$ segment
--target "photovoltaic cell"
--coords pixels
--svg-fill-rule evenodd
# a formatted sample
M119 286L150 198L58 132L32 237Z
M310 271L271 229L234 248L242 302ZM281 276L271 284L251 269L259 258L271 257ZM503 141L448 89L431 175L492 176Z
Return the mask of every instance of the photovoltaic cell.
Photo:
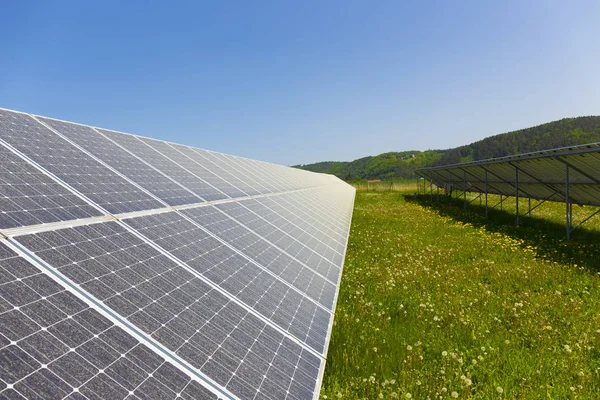
M90 127L46 118L39 117L39 119L102 161L159 198L166 203L172 206L197 203L205 201L189 191L117 145Z
M146 162L197 195L208 201L223 199L229 197L222 192L197 176L180 165L179 160L173 160L164 155L156 151L137 136L130 135L102 129L96 129L100 132L130 152L141 158Z
M247 398L252 394L260 398L306 398L302 394L314 392L321 360L278 332L179 265L169 259L114 221L17 237L19 242L88 293L194 367L198 371L240 397Z
M336 286L315 273L282 251L276 248L214 207L210 206L183 210L182 213L198 223L208 230L294 287L329 310L333 307Z
M64 398L75 399L148 399L152 398L173 399L217 399L215 395L99 313L0 242L0 398L13 399L60 399Z
M150 209L161 208L162 204L151 197L81 151L29 116L24 114L0 110L0 117L5 128L0 131L0 138L84 195L111 213L118 213Z
M197 153L200 158L195 158L196 160L200 160L204 159L208 161L207 167L249 195L257 195L267 193L270 191L258 183L247 174L239 170L231 165L226 163L214 153L199 149L194 149L194 152Z
M295 214L285 209L280 203L282 199L266 198L264 199L258 199L254 202L249 202L245 205L253 211L259 214L263 218L300 242L305 244L337 266L341 266L341 255L336 250L338 247L338 243L324 232L310 225L311 217L304 215L302 219Z
M272 193L281 191L276 180L273 176L269 176L256 170L250 163L245 163L243 159L231 155L227 155L219 153L211 152L211 154L220 159L224 164L229 165L233 168L246 176L251 180L257 183L262 187L266 189L266 193Z
M4 229L32 225L85 218L102 215L99 211L35 168L8 149L0 145L0 229ZM6 119L0 119L0 131L6 130Z
M172 212L140 217L124 220L129 226L162 248L197 272L258 313L312 348L319 353L323 353L331 314L318 306L304 296L232 250L177 213Z
M205 161L195 159L195 152L191 147L154 140L146 140L147 144L171 159L176 159L178 163L191 172L205 180L225 194L232 198L243 197L249 195L244 191L235 185L227 179L214 171L209 163Z
M284 231L276 227L260 216L244 206L244 204L255 202L255 200L250 199L239 202L219 204L215 206L253 231L274 245L283 250L301 262L315 272L335 283L337 282L340 269L322 256L289 235Z

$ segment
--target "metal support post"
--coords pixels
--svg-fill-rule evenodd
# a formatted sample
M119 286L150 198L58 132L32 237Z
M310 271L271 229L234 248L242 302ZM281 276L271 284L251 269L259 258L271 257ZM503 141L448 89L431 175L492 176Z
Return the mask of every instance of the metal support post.
M432 181L430 178L430 201L433 201L433 196L432 185Z
M463 171L463 202L464 204L463 209L465 210L467 209L467 205L466 194L467 193L466 188L466 171Z
M565 171L566 183L566 194L565 198L566 208L566 238L568 242L570 239L571 226L570 209L569 201L570 203L569 194L569 165L567 164L565 165L566 169Z
M516 193L515 197L516 213L516 226L519 226L519 169L515 167L515 183Z
M483 171L485 172L485 214L486 220L488 217L488 183L487 170Z

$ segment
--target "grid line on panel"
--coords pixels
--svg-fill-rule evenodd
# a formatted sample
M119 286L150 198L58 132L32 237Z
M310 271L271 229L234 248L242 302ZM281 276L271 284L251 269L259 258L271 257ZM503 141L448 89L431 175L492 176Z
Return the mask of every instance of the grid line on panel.
M168 151L173 158L183 156L183 158L179 158L181 163L185 162L185 167L197 174L203 174L202 176L213 177L215 186L218 186L222 191L226 193L232 198L237 198L252 195L243 190L243 189L212 169L204 163L200 162L195 158L196 154L193 147L172 143L167 143L163 145L167 147L162 149L163 152ZM159 143L152 142L156 145Z
M42 120L42 117L35 116L31 117L53 132L62 139L80 151L112 172L119 177L138 189L159 203L163 207L155 207L158 208L168 207L169 204L145 188L140 185L105 162L69 138L58 131L47 123Z
M267 221L272 225L286 233L286 235L292 238L308 247L312 240L316 240L320 243L328 247L327 243L323 242L320 238L300 227L296 223L280 213L275 211L266 203L257 197L257 203L247 202L242 202L244 206ZM292 231L284 228L290 225L299 230L301 230L304 235L308 236L308 238L296 235L292 235ZM263 211L266 209L269 210L272 216L277 216L277 219L267 218ZM328 258L324 257L324 254L318 251L318 247L315 247L314 252L331 262ZM284 225L278 222L283 221ZM336 268L340 268L334 264L333 264ZM275 201L273 197L271 200Z
M295 375L289 374L282 376L268 367L269 363L284 362L277 353L277 343L285 343L292 353L292 360L302 359L309 365L299 377L308 387L298 389L314 392L319 368L322 359L285 336L218 292L208 295L212 288L156 250L159 257L152 265L154 276L163 271L162 277L152 276L152 283L142 282L139 290L154 300L146 305L145 310L131 310L130 314L121 305L110 302L110 293L104 293L100 288L81 285L82 289L94 296L120 315L134 315L126 318L131 329L141 329L154 340L158 341L160 348L179 362L189 363L193 371L198 371L236 395L241 395L246 387L253 387L252 379L258 372L250 367L241 378L245 385L238 381L229 382L235 366L246 362L258 369L264 367L263 373L268 379L265 384L255 385L257 392L263 393L269 390L275 390L280 386L279 379L295 381ZM88 259L99 250L91 246L98 240L106 241L116 232L124 236L114 238L113 242L137 244L141 249L136 253L134 247L127 247L127 253L137 254L135 259L147 254L143 266L154 259L148 254L150 245L116 222L96 225L92 232L84 227L63 232L49 232L44 235L30 236L22 240L43 260L57 256L45 253L50 247L68 254L76 249L85 248L84 258ZM79 279L75 273L71 262L54 258L53 265L64 265L57 268L60 273L64 271L75 279ZM178 284L183 285L178 296L168 298L163 295ZM122 271L125 267L106 274L96 274L104 279ZM243 343L250 343L250 352L242 351ZM212 362L210 353L216 348L220 349ZM125 290L112 280L116 290ZM82 255L72 254L73 258L80 259ZM253 331L256 337L247 337ZM129 276L129 281L133 282L134 277ZM192 286L184 285L185 280Z
M0 311L0 356L3 360L3 367L0 371L0 382L6 382L0 394L10 397L19 393L25 397L62 398L68 395L120 399L133 395L144 397L157 393L167 399L183 398L189 400L196 398L213 399L217 397L159 355L152 352L144 343L140 342L62 285L19 254L20 250L7 242L0 246L2 265L0 272L2 278L0 297L3 301Z
M246 193L250 195L264 194L264 192L258 189L256 185L260 186L268 192L265 187L247 176L240 176L234 173L234 171L239 172L237 169L231 167L231 165L224 163L215 155L208 151L196 148L192 150L199 156L213 166L212 170L215 171L215 168L220 171L220 176L225 176L229 182L235 184L233 185L241 189ZM249 181L253 181L252 185Z
M144 330L127 320L121 317L120 313L107 306L92 293L75 282L61 271L53 266L49 261L39 256L27 246L11 237L8 241L12 248L19 252L25 259L39 266L51 276L69 288L71 292L75 294L84 301L93 305L94 309L128 332L150 348L156 350L164 357L166 357L188 374L210 386L214 390L228 398L233 398L235 397L212 381L212 379L200 373L186 361L159 342L145 334Z
M329 233L330 229L322 230L323 224L312 216L308 214L289 201L286 197L281 197L278 199L272 199L271 203L266 200L257 199L262 205L267 207L273 212L281 217L282 220L287 221L295 227L296 227L306 234L312 236L336 253L341 256L338 248L341 244ZM307 231L304 226L308 225L321 233L320 237ZM325 236L326 237L336 242L337 246L332 246L331 241L324 241ZM280 202L286 202L289 207L284 207ZM288 209L291 207L297 212L292 212ZM304 218L299 217L298 214L303 215ZM315 223L308 221L314 221Z
M224 155L220 153L211 152L229 160L231 162L236 165L238 170L245 170L252 175L253 179L261 184L262 186L267 188L271 193L275 193L286 189L275 185L277 181L276 177L271 174L266 175L263 171L264 179L259 175L261 175L254 167L254 166L247 162L244 162L241 158L229 155ZM269 180L265 179L268 177Z
M302 200L311 206L315 213L316 214L308 216L321 226L325 227L327 226L320 220L316 217L324 218L327 222L331 221L334 225L338 225L337 221L331 217L331 211L323 210L323 204L317 203L313 197L304 196ZM300 213L304 214L306 213L305 209L299 207L297 203L290 201L293 199L285 198L281 199L287 203L295 209L297 209ZM316 190L311 193L314 193L314 196L319 196L319 192L320 191ZM328 229L337 233L334 229Z
M244 206L241 202L229 203L225 205L215 206L224 213L269 243L283 251L287 254L313 271L324 279L328 280L332 285L337 283L328 278L327 273L323 274L317 269L309 265L303 260L297 258L298 253L294 254L290 252L289 247L283 247L277 242L268 238L253 227L249 225L249 221L240 218L246 216L254 216L252 221L261 220L274 228L282 234L292 239L296 243L304 248L308 248L282 230L271 224L257 213ZM243 214L236 213L234 208L237 203L240 207L247 211ZM312 251L312 252L320 257L316 252Z
M140 227L136 228L125 221L122 221L132 233L136 234L143 240L151 245L167 257L168 257L178 264L181 265L211 287L248 311L267 324L271 324L273 328L279 330L284 335L289 335L293 340L300 341L289 332L287 332L276 324L263 316L251 307L247 305L244 301L229 293L226 289L222 288L216 283L188 264L189 260L187 262L176 256L166 249L164 244L154 242ZM195 226L211 238L215 240L238 256L261 269L266 273L269 273L264 268L251 260L222 240L203 228L194 221L190 220L181 214L177 213L177 215ZM307 345L301 344L311 351L315 352L316 355L321 356L316 350L312 349ZM219 258L219 262L215 264L214 268L226 261ZM319 306L316 302L314 306ZM295 288L288 287L293 290Z
M264 213L259 212L263 210L256 210L256 206L261 206L265 208L273 213L275 212L262 202L255 204L253 208L249 201L245 202L241 202L241 204L252 213L258 216L283 233L304 247L309 249L308 245L309 241L300 240L300 238L290 235L288 231L268 220L264 214ZM329 271L325 272L315 271L316 272L325 279L329 280L333 283L336 283L328 277ZM280 215L280 219L284 220L288 225L292 225L300 229L299 227L288 219ZM312 252L331 263L331 266L336 269L340 269L315 250ZM290 253L286 247L284 250L291 256L296 259L298 253L294 254ZM316 237L303 230L303 232L311 238L318 240ZM267 240L276 245L276 247L282 248L281 246L265 237L263 237ZM305 265L310 268L311 266L307 265L304 260L299 260ZM241 223L252 229L246 224L240 220ZM225 209L225 207L217 207L221 209ZM240 219L235 217L233 218L238 220ZM259 236L263 236L261 233Z
M34 118L57 134L107 167L143 189L154 197L171 206L181 204L202 202L204 200L176 182L137 156L129 152L100 133L94 128L84 125L34 115Z
M206 230L213 234L229 246L231 246L248 259L255 261L260 267L272 273L272 275L292 286L302 294L310 299L326 310L330 309L333 298L333 291L323 298L323 291L327 285L335 286L317 275L312 271L288 255L268 243L253 232L215 207L198 207L196 208L182 210L182 214L191 220L195 221Z
M72 193L61 182L56 180L37 165L30 162L21 154L0 139L0 229L9 229L23 226L49 223L67 220L82 219L102 215L99 210L76 193Z
M204 149L202 153L210 155L213 159L208 160L225 171L248 186L254 188L254 190L261 194L273 193L273 190L267 187L267 185L249 171L238 168L232 160L233 157L218 154ZM249 181L253 182L253 186L249 184ZM261 190L257 189L256 186L262 188ZM220 161L218 163L214 161L214 160ZM196 149L195 151L202 150L200 149Z
M308 220L306 223L318 230L322 233L327 234L331 229L325 226L322 221L318 220L316 214L317 210L311 209L314 213L309 213L304 209L300 208L296 203L291 202L289 198L285 197L281 197L280 200L288 204L286 208L280 203L271 204L269 208L283 216L286 213L291 215L296 219L300 219L300 215L304 216ZM311 199L304 196L303 201L309 204L312 203ZM285 219L290 220L290 218L284 217ZM290 208L296 211L294 212L291 211ZM272 208L275 205L277 209ZM297 225L295 221L293 225Z
M0 131L0 136L11 148L24 156L23 158L32 163L70 189L76 189L77 193L89 200L97 207L101 207L103 211L114 212L122 212L161 207L161 203L156 200L112 171L83 152L28 114L0 110L0 118L8 124L10 128Z
M148 163L199 196L208 201L226 198L229 196L209 181L191 171L184 166L177 160L172 158L152 147L141 137L135 135L99 128L94 128L100 133L129 152L143 159Z
M329 312L322 309L292 287L278 280L260 266L244 257L208 232L178 213L165 214L129 219L125 222L136 232L184 264L193 272L198 274L223 290L225 295L234 299L258 317L273 325L277 329L303 343L321 356L325 342L326 329L322 326L329 323L331 316Z

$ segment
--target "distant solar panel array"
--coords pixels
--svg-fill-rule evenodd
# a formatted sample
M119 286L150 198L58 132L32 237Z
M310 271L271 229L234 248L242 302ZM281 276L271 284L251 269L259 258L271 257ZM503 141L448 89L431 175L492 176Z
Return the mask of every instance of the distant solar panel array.
M0 336L0 398L139 399L317 399L322 378L352 214L355 189L333 177L123 133L0 109Z
M478 192L486 195L486 214L487 212L487 193L505 196L514 196L516 200L517 225L519 220L518 198L523 197L542 201L551 201L566 202L567 240L571 231L582 224L573 227L572 204L600 206L600 142L581 145L540 151L485 160L419 169L414 172L441 187L448 189L456 189L463 192ZM598 213L596 210L590 217Z

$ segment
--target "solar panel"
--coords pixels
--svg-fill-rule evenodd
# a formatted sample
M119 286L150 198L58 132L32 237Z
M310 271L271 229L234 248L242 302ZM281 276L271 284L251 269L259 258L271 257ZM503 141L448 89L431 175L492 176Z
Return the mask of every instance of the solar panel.
M185 204L202 203L204 200L142 160L128 152L90 127L47 118L38 118L43 122L119 172L156 196L169 205L173 206Z
M323 353L330 317L330 313L272 275L262 267L253 263L179 214L174 212L138 217L125 220L128 225L160 247L221 288L232 297L238 299L258 314L292 335L297 339L306 343L319 353Z
M107 130L0 109L0 235L0 325L0 398L139 399L317 399L323 374L355 192L337 178Z
M161 208L162 204L114 172L104 166L85 153L69 143L28 115L4 110L0 110L0 118L6 128L0 131L0 138L20 152L104 209L111 213L121 213L148 209Z
M315 273L287 254L231 218L214 207L201 207L183 210L183 214L200 224L206 229L241 252L278 277L327 309L332 309L336 289L335 285Z
M416 172L430 179L439 186L446 184L461 190L492 193L512 196L516 195L517 169L520 196L543 200L551 200L586 205L600 205L600 180L597 176L600 172L600 143L593 143L574 147L555 149L474 162L421 169ZM567 181L569 186L567 199Z
M102 215L99 211L21 158L0 144L0 229L4 229L62 221L86 218ZM5 129L6 120L0 119L0 131Z
M217 200L227 198L227 195L209 182L202 179L180 165L180 159L176 161L146 145L138 137L102 129L97 130L133 154L139 157L166 175L206 200Z
M225 163L213 153L204 150L196 149L192 149L196 153L194 160L203 164L209 169L243 191L248 195L256 195L269 192L266 189L244 174L232 166Z
M211 181L218 188L233 198L249 196L240 186L244 186L229 177L223 171L219 171L212 165L205 160L199 158L192 147L182 145L161 143L157 141L152 141L153 146L166 154L169 154L173 157L177 157L184 166L199 176L205 177Z
M130 395L140 398L159 398L213 399L217 396L130 335L72 293L0 242L0 351L0 395L4 398L82 398L123 399Z

